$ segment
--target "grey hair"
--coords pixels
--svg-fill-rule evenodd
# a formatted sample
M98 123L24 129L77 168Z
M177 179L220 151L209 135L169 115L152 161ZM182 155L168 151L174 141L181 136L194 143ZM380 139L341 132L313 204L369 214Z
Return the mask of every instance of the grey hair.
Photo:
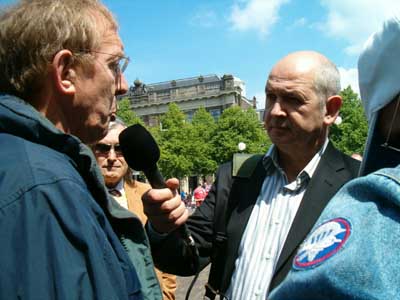
M116 128L120 126L123 126L121 127L125 128L127 127L123 120L121 120L121 119L117 117L114 121L109 122L108 129L109 130L111 130Z
M326 101L329 97L340 94L341 89L340 74L336 66L328 59L324 59L321 63L316 69L314 75L314 83L315 89L319 96L321 101L321 108L325 106Z
M34 94L39 93L43 87L45 77L48 73L48 67L57 52L63 49L67 49L76 54L83 50L94 50L99 49L105 30L117 31L118 27L116 22L110 11L98 0L20 0L17 4L0 9L0 91L18 96L27 101L32 98ZM91 54L87 53L73 56L71 64L89 65Z
M127 128L127 127L124 121L117 117L114 121L109 122L108 128L109 132L111 130L117 129L119 127ZM129 166L128 169L126 173L123 178L124 178L124 180L131 184L134 182L132 169Z

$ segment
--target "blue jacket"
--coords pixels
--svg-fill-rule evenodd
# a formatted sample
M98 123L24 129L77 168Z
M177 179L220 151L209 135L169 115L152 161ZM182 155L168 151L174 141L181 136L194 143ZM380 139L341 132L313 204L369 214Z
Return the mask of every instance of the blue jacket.
M270 295L269 300L311 300L315 299L350 300L370 300L374 299L389 300L400 299L400 166L393 168L382 169L365 177L353 180L342 188L326 207L317 224L300 247L293 262L292 269L286 278Z
M0 299L161 299L161 295L150 255L147 239L139 219L114 203L107 195L101 174L89 149L73 136L62 133L43 117L30 105L12 96L0 95L0 152L2 160L0 167Z

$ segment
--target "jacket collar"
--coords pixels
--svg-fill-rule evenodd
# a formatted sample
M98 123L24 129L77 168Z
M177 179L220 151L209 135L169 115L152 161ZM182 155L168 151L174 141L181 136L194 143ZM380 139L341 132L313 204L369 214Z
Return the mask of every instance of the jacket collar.
M14 135L33 143L40 144L66 155L75 169L77 170L87 184L89 190L96 201L103 209L106 214L109 212L112 216L114 206L107 192L102 175L91 150L76 137L65 133L58 129L46 118L27 102L14 96L5 94L0 94L0 133L4 133Z

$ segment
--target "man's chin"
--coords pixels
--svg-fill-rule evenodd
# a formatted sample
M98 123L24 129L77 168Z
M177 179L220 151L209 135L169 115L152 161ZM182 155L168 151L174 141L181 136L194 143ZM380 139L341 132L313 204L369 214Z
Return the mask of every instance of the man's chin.
M283 142L292 140L289 136L287 130L279 129L268 130L268 135L272 142L275 144L279 142Z
M118 184L118 183L122 178L118 180L118 177L116 176L112 176L114 175L106 174L108 175L104 175L104 179L105 179L106 186L111 187L112 187Z
M108 131L108 122L106 126L102 125L103 126L92 127L87 129L87 133L84 140L81 138L82 141L87 144L93 144L101 140L107 135Z

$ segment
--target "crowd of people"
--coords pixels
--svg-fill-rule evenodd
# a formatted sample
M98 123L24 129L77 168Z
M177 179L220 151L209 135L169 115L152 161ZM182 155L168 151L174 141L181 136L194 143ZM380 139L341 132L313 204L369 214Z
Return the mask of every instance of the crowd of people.
M197 192L200 205L190 217L178 191L180 182L174 178L166 180L163 190L133 180L120 148L118 135L126 126L116 119L116 96L126 93L128 86L123 73L129 62L119 35L117 23L109 10L98 0L21 0L0 13L0 150L4 159L0 167L0 267L0 299L174 299L177 275L192 276L211 263L205 298L238 300L267 299L273 300L352 299L400 299L400 276L398 271L400 230L400 83L400 19L396 17L387 20L379 31L368 40L358 62L360 92L369 123L369 134L362 162L337 150L329 140L329 129L338 116L342 103L339 70L326 56L314 51L297 51L283 56L273 67L266 79L265 129L273 144L265 154L251 156L243 161L229 161L218 168L215 181L207 193L203 187Z

